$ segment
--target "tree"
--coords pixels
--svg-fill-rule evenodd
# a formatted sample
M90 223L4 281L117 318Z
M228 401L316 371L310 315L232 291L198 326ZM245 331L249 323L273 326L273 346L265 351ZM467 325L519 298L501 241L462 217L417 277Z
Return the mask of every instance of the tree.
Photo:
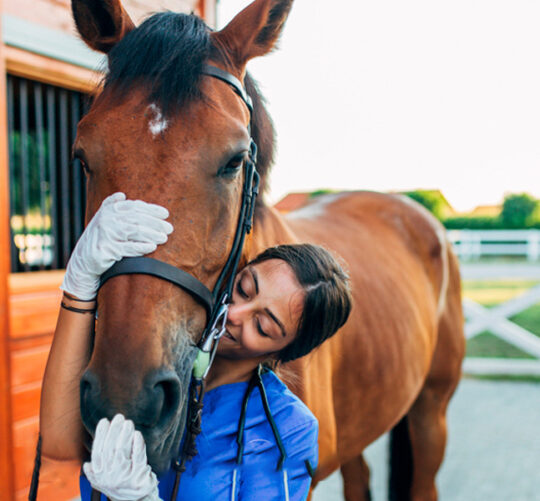
M436 217L440 220L444 219L445 215L445 211L447 208L447 203L440 192L433 190L416 190L403 193L408 196L425 207L427 209Z
M528 228L533 222L534 216L539 204L538 200L525 193L520 194L510 194L505 197L501 214L501 219L505 228Z

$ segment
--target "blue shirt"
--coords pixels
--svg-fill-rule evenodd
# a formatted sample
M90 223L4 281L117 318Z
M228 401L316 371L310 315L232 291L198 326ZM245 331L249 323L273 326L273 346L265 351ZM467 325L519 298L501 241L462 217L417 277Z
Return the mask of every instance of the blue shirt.
M202 420L202 430L196 440L198 455L186 464L187 469L181 476L179 493L176 501L188 500L207 501L264 501L281 500L302 501L306 499L311 481L307 463L315 470L318 459L318 449L317 444L318 424L314 416L298 397L292 394L273 372L266 372L262 377L271 412L282 440L287 456L282 470L277 469L280 453L269 422L266 417L258 387L254 388L248 403L244 434L244 452L241 465L237 465L236 459L238 447L236 442L242 402L248 386L247 382L223 385L205 393ZM169 501L174 483L175 471L171 469L159 477L160 498ZM86 478L81 476L81 501L90 501L91 488Z

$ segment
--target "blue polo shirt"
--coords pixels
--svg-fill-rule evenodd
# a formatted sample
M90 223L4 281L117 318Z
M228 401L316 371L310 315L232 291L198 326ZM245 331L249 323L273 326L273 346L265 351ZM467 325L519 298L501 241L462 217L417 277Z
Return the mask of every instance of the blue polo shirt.
M270 410L282 440L287 456L281 471L277 469L280 453L270 425L265 414L259 388L254 388L249 400L246 415L244 435L244 452L241 465L236 462L238 447L236 439L243 399L248 386L247 382L235 383L221 386L205 393L202 420L202 430L196 440L199 454L186 464L187 469L181 476L179 493L176 501L186 500L209 501L268 501L279 500L304 501L307 497L311 481L309 468L316 468L318 460L317 438L318 434L318 424L314 416L300 399L290 392L274 373L270 371L261 376L267 394ZM176 473L171 469L159 477L160 498L170 501ZM91 488L86 478L81 476L81 501L90 501Z

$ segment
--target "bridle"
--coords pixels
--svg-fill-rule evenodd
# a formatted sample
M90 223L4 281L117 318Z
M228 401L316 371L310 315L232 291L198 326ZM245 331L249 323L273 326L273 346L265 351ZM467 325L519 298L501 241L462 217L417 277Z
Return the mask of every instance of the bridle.
M110 279L119 275L134 274L150 275L170 282L187 291L204 306L207 314L207 323L197 347L198 351L193 367L189 395L189 410L182 452L173 465L176 472L176 477L171 499L176 500L181 473L185 470L185 463L196 455L195 440L200 431L205 379L215 356L219 340L225 332L229 303L246 235L251 231L260 178L256 169L257 147L251 135L251 125L253 117L253 107L252 100L239 80L231 74L213 65L204 64L202 74L218 79L228 84L245 103L250 113L250 122L248 129L250 136L250 148L248 157L244 163L244 179L240 212L232 247L227 260L212 291L194 276L170 264L149 257L132 257L124 258L116 263L101 276L100 288ZM41 459L41 437L38 437L35 463L28 501L36 501ZM99 492L92 490L92 499L99 498Z
M206 309L208 322L198 345L199 351L194 367L194 378L204 379L208 372L220 337L224 334L228 308L228 302L231 296L235 275L242 252L245 237L251 230L256 199L259 189L259 175L256 169L257 146L251 137L248 157L244 163L244 179L240 212L234 240L228 259L221 272L212 292L205 285L192 275L170 264L149 257L136 257L124 258L116 263L101 276L100 287L109 279L123 274L145 274L154 276L170 282L187 291L199 301ZM225 81L246 104L252 118L253 110L252 100L239 80L229 73L217 67L206 64L203 68L203 74ZM251 120L248 129L251 134Z

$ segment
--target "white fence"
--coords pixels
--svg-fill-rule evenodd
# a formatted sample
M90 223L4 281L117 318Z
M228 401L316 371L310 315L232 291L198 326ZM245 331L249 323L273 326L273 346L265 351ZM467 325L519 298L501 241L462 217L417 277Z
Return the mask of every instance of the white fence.
M489 309L468 299L463 300L464 312L468 319L465 328L466 338L470 339L484 331L488 331L502 340L515 346L535 359L466 358L464 362L464 371L469 374L498 375L531 375L540 376L540 337L512 322L509 318L518 313L540 302L540 284L521 295L497 306Z
M449 230L448 235L459 257L465 260L472 259L477 259L483 256L523 256L532 261L536 261L540 259L540 230L532 229L534 230Z

